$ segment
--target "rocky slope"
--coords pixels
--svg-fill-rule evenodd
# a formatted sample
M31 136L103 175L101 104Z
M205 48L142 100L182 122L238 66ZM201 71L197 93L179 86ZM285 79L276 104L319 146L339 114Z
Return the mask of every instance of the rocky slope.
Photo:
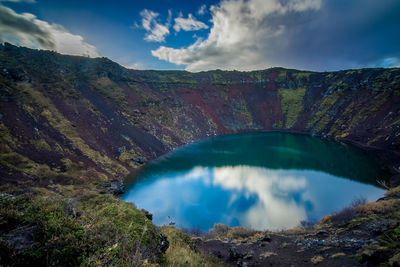
M303 133L349 142L376 152L394 175L390 182L392 186L398 185L400 168L400 69L366 69L331 72L311 72L276 68L250 72L224 71L220 70L196 73L181 71L153 71L129 70L105 58L94 59L61 55L51 51L41 51L4 44L0 46L0 178L1 192L39 202L56 198L63 215L69 218L68 208L88 212L86 203L77 192L82 190L96 198L99 193L106 195L120 191L119 182L130 172L139 166L181 145L210 136L249 131L283 131ZM15 205L17 214L12 214L0 223L3 237L0 241L8 247L15 247L15 236L6 238L4 234L24 226L37 227L35 220L24 212L32 207ZM149 225L151 235L159 235L150 246L144 241L136 244L144 258L154 262L157 257L147 257L145 247L154 247L161 255L163 235ZM87 250L86 255L99 255L101 248L113 246L119 242L109 243L99 240L99 250ZM145 210L131 216L137 216L142 228L149 220ZM91 220L81 218L80 224L94 224ZM116 200L117 209L125 209L121 203ZM5 195L4 205L13 199ZM108 216L106 211L100 216ZM13 224L13 219L21 224Z

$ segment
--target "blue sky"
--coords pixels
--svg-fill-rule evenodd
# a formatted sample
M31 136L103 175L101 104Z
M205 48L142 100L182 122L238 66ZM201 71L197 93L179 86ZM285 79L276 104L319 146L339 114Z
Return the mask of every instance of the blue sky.
M176 1L171 0L151 1L97 1L0 0L0 41L36 48L55 50L64 54L80 54L92 56L105 56L127 67L145 69L184 69L195 71L214 69L243 70L262 69L277 66L320 71L367 67L391 67L400 65L400 0L252 0Z

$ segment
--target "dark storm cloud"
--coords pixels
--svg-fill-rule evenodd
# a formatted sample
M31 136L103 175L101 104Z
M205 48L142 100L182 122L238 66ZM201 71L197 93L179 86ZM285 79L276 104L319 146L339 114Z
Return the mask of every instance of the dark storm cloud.
M325 70L379 65L388 58L396 58L392 65L398 65L400 57L400 37L399 33L400 25L400 1L392 0L375 1L371 0L357 0L353 1L341 0L324 1L320 11L310 15L298 26L294 25L287 27L287 47L275 47L278 57L273 58L277 61L281 60L285 64L299 68Z
M48 49L54 49L55 45L49 33L41 28L40 26L34 23L35 17L29 14L21 15L17 14L12 10L6 7L0 5L0 41L8 41L9 39L18 38L25 39L24 41L28 43L36 42L42 47Z
M48 22L38 19L33 14L27 13L18 14L11 9L0 5L0 42L9 42L18 45L34 48L38 48L52 50L65 54L78 55L83 55L93 57L99 56L96 47L85 42L82 36L73 34L60 25L56 24L49 24Z

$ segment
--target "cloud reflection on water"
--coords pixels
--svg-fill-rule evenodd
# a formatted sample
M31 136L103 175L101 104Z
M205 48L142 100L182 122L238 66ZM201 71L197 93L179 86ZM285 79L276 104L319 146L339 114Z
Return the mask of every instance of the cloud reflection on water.
M323 172L311 170L290 170L272 169L243 165L236 166L208 167L197 166L187 171L158 173L139 182L125 194L124 199L135 203L140 208L145 208L154 214L154 223L158 225L167 224L172 221L176 222L178 227L208 229L212 227L214 223L222 223L232 226L242 226L261 230L265 229L276 230L285 229L297 226L302 220L318 220L323 216L341 209L348 204L356 197L354 192L358 192L371 201L374 200L383 194L383 190L370 185L334 176Z
M294 227L307 218L304 202L304 194L307 188L307 181L305 177L295 177L284 173L285 171L265 169L265 168L242 166L234 166L230 167L222 167L214 168L212 177L214 186L219 186L227 190L234 191L238 191L248 197L252 195L256 196L257 202L247 210L241 212L237 215L241 225L257 229L278 229ZM293 199L295 195L300 197L301 201ZM230 205L234 204L236 199L230 199ZM232 194L232 198L237 198L239 194Z

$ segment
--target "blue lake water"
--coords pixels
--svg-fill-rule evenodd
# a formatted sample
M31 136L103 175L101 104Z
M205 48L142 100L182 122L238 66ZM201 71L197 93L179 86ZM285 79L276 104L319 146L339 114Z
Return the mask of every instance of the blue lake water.
M384 194L384 190L378 186L377 181L387 179L387 174L372 156L357 148L343 144L303 135L280 133L253 133L222 136L204 140L177 149L150 163L127 179L127 189L122 199L133 202L139 208L144 208L153 214L153 222L157 225L168 225L171 221L181 228L199 228L204 231L210 230L216 222L232 226L241 226L261 230L267 229L276 230L291 228L299 225L301 221L316 221L327 215L342 209L356 199L361 197L373 202Z

